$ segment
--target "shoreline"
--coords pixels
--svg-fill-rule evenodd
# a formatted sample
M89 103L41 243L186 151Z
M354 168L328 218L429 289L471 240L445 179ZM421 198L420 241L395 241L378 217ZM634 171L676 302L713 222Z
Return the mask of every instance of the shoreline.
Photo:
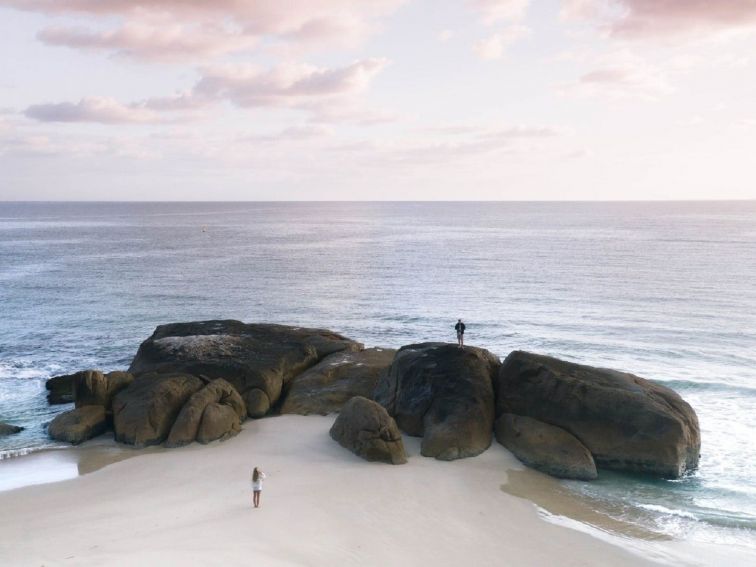
M343 449L327 436L334 416L279 416L245 423L243 431L236 438L206 446L195 444L168 452L159 447L138 450L123 448L106 439L65 451L46 451L17 458L30 460L43 453L72 453L78 461L76 478L0 491L0 505L15 522L0 532L0 558L5 564L20 565L62 562L72 556L77 564L112 564L157 561L167 564L202 557L209 561L221 560L211 553L223 541L225 561L260 557L269 565L414 564L431 561L442 566L470 560L468 538L476 542L475 556L486 565L504 555L518 558L519 564L537 564L555 560L567 565L605 565L609 556L613 565L653 565L673 561L665 546L657 547L630 534L619 536L587 525L572 526L558 518L573 507L577 498L562 497L561 508L550 510L541 504L556 500L545 485L559 482L525 468L498 442L480 456L450 463L419 456L419 439L404 437L410 463L398 466L367 463ZM248 468L262 463L270 474L260 511L249 508ZM203 535L210 530L219 540L213 543ZM260 538L248 538L254 529L261 529ZM285 540L292 529L297 536ZM410 537L416 532L422 544ZM165 540L175 542L166 549Z

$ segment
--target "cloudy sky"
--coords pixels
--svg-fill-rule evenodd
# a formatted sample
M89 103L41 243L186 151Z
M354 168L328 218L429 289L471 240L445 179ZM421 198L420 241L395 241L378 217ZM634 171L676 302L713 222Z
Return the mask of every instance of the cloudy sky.
M179 200L462 199L471 200L756 198L756 0L136 0L0 0L0 199L59 200Z

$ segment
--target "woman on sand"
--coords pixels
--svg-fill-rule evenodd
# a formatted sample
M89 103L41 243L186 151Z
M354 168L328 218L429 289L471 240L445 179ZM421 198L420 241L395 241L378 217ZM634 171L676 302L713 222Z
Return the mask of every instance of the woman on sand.
M252 473L252 477L251 478L252 482L253 496L253 503L255 508L259 507L261 491L262 491L263 480L266 478L266 475L256 467L255 467Z

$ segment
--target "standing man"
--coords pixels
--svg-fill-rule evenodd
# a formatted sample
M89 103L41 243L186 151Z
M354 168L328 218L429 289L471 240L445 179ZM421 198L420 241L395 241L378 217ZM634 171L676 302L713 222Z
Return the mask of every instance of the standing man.
M464 339L465 325L460 318L454 328L456 329L458 345L461 349L464 345Z

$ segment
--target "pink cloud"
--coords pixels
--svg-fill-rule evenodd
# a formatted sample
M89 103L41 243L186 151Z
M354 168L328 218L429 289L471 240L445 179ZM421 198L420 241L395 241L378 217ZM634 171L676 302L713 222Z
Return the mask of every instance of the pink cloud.
M53 27L40 31L39 38L48 44L79 49L112 51L141 59L188 59L219 55L253 49L261 39L272 39L282 43L300 46L328 44L349 45L362 41L374 30L382 18L393 12L405 0L373 0L369 2L354 2L350 0L257 0L253 1L235 0L153 0L149 1L109 0L0 0L1 5L53 15L69 14L95 17L108 24L115 15L121 22L116 27L88 29L65 27Z
M66 102L34 105L29 107L25 112L26 116L42 122L92 122L105 124L132 123L146 123L155 121L158 117L156 113L140 105L124 105L111 98L101 97L86 97L75 103Z
M646 100L655 100L673 91L664 73L657 67L631 52L623 50L608 53L588 62L594 67L583 74L574 82L560 86L558 90L562 94L569 94L592 97L599 96L614 98L636 98Z
M163 113L197 111L212 104L225 101L239 107L275 107L296 108L309 112L317 122L349 121L367 123L373 115L355 103L355 97L365 90L376 75L382 71L389 62L385 59L364 59L343 67L325 68L308 65L285 64L271 69L261 69L245 65L217 65L203 69L201 78L192 90L174 96L153 98L125 105L108 97L87 97L76 103L67 102L32 105L25 112L26 117L45 122L93 122L105 124L126 123L148 123L161 121Z
M709 33L756 26L756 0L563 0L563 15L567 17L598 18L603 21L610 34L615 37L637 39Z
M353 95L365 89L370 82L389 62L384 59L364 59L342 68L322 68L306 65L286 64L270 70L262 71L256 68L242 65L223 65L205 69L202 77L195 89L195 95L211 99L224 99L243 107L268 106L301 106L326 98Z

